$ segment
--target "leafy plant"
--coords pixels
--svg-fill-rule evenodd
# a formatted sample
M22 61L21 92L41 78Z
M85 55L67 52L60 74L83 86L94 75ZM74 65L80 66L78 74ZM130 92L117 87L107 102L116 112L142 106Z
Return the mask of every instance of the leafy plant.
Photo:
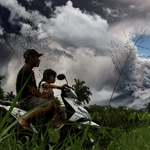
M116 108L109 106L90 105L89 107L85 107L90 113L93 117L93 121L99 124L100 126L100 130L95 132L94 135L98 141L99 145L102 149L106 149L109 144L113 141L113 143L111 146L112 149L114 146L115 141L118 141L118 139L122 134L127 133L133 130L144 126L149 124L150 120L150 115L148 112L141 110L136 110L124 107L125 106L121 106L117 108Z
M14 96L13 91L9 92L8 91L6 95L5 93L5 100L9 101L13 101L15 97L15 94Z
M83 81L78 80L80 79L74 79L75 81L75 85L72 85L72 87L75 91L75 92L77 95L79 101L85 103L83 104L88 103L89 103L90 99L90 95L92 95L91 91L90 91L89 87L88 87L84 85L86 83Z
M144 126L140 128L133 129L129 132L125 132L123 133L113 141L109 144L108 149L109 150L128 150L126 149L133 150L146 150L150 149L150 144L149 140L150 136L150 128L148 126Z

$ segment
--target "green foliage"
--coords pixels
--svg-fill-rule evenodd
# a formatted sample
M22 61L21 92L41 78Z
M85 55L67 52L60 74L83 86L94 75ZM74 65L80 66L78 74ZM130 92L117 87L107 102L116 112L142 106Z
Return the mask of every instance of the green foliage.
M83 131L85 136L81 138L76 135L71 136L68 130L68 135L65 136L68 137L68 138L61 148L58 149L62 149L66 148L68 143L70 142L71 144L69 148L74 149L78 148L83 149L83 144L86 137L88 136L95 140L96 141L95 145L95 149L101 150L110 149L108 150L127 149L132 149L134 145L137 149L140 149L143 143L143 148L150 148L148 147L149 141L149 135L150 131L148 126L150 121L150 115L147 111L130 109L121 106L117 108L105 106L91 105L89 107L85 107L90 113L93 119L92 120L100 125L100 129L96 128L89 128L89 126L87 126ZM5 132L5 138L1 139L0 147L1 145L1 147L5 145L9 146L8 149L17 148L22 147L23 143L17 139L17 136L11 131L7 136L7 132ZM47 138L48 137L44 135L39 139L38 139L34 136L29 140L27 135L27 145L25 145L29 148L26 150L29 150L33 148L40 149L44 147L45 143L45 138ZM57 133L50 127L48 127L47 130L52 141L55 143L58 141L59 136L60 136L58 131ZM49 149L55 149L50 143L49 145ZM130 146L128 148L127 145L128 141ZM36 142L40 140L40 145ZM7 125L5 127L7 130ZM9 136L12 134L14 136ZM134 142L129 142L130 140ZM8 123L10 124L10 120ZM142 138L141 142L140 138ZM138 140L138 145L137 143ZM12 144L15 143L17 144Z
M145 108L147 112L150 112L150 103L148 103Z
M92 105L88 107L90 108L86 108L91 114L91 115L95 114L93 121L94 121L102 126L107 126L107 127L123 129L128 130L128 129L136 127L141 125L142 122L144 123L147 120L150 118L150 115L142 110L127 109L127 108L123 106L117 107L119 108L104 106ZM143 119L145 121L143 122Z
M90 113L93 117L93 121L97 123L101 126L101 128L100 130L95 132L94 136L98 139L99 147L101 147L103 149L107 148L107 147L112 141L116 141L123 133L127 133L131 131L129 130L133 130L144 126L150 122L150 115L148 112L141 110L128 109L125 107L121 106L117 108L112 107L110 106L106 106L90 105L89 107L85 107ZM112 146L113 148L113 145Z
M13 101L15 98L15 94L14 96L13 91L9 92L8 91L6 95L5 93L5 98L3 98L7 101Z
M88 96L92 95L91 91L90 91L89 87L88 87L84 85L86 83L83 81L79 81L79 79L74 79L75 81L75 85L72 86L72 87L75 91L76 95L77 93L78 99L79 101L85 103L83 104L88 103L89 103L90 99L90 97Z
M15 94L14 96L13 91L9 92L8 91L6 95L4 92L4 91L1 87L1 82L4 78L5 80L5 77L0 75L0 100L4 100L13 101L15 97Z
M129 132L124 132L116 141L112 141L108 147L109 150L149 150L150 148L150 140L149 142L150 136L150 130L149 126L144 126L140 128L133 129Z

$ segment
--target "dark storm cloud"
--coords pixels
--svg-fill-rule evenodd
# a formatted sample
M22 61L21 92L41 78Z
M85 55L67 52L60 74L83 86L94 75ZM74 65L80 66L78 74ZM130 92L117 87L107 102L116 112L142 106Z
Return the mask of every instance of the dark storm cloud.
M39 0L38 1L36 0L31 1L27 2L26 0L18 0L18 3L22 5L26 8L27 11L31 11L32 9L32 11L36 10L40 12L40 13L48 18L50 17L52 9L50 7L46 7L46 3L51 1L49 0L41 0L43 1Z
M83 11L86 11L91 14L95 13L99 15L108 21L108 23L115 23L122 20L138 18L139 19L145 17L149 14L148 1L145 1L145 3L143 3L139 0L130 0L132 1L126 0L87 0L71 0L74 8L78 8ZM64 6L69 1L67 0L54 0L50 1L50 0L37 1L35 0L31 1L21 0L16 0L17 4L21 6L27 11L37 11L42 15L48 18L52 17L51 16L58 6ZM1 2L0 5L1 19L2 23L1 25L4 29L4 31L9 32L19 31L19 23L17 28L17 23L15 25L15 26L11 24L8 20L10 16L11 10L9 9L9 5L2 5L5 4ZM28 21L24 17L20 17L18 16L17 20L14 22L24 22ZM51 3L50 4L48 8L47 3Z
M143 1L137 0L104 0L92 0L91 3L93 6L94 7L96 8L94 12L100 15L101 14L102 16L102 17L106 18L108 22L113 23L117 21L120 21L126 19L130 19L139 18L139 19L144 17L144 19L149 11L148 4L149 6L149 1L141 2ZM102 11L103 9L103 13L101 13L101 9ZM100 10L100 11L98 10L99 8ZM93 9L94 11L94 8Z
M5 43L0 42L0 68L3 68L1 67L6 66L14 55L14 54L10 49Z
M17 34L20 29L20 27L16 24L14 25L9 22L10 12L7 8L3 7L2 6L1 4L0 7L0 13L1 11L0 16L0 25L4 30L4 34L12 33L13 32L14 33L15 31Z
M8 79L9 75L9 73L14 73L9 71L11 70L8 70L10 62L11 62L11 60L16 58L13 51L9 50L11 49L5 44L7 43L4 43L0 42L0 75L5 76L6 79ZM4 85L7 81L8 80L3 80L3 83ZM15 69L15 66L14 67Z
M149 2L148 0L144 2L143 2L139 0L101 0L70 0L73 2L73 6L74 8L78 8L83 11L87 11L92 14L93 12L99 15L110 23L114 23L123 20L127 19L131 19L138 18L139 19L144 17L145 18L149 11L149 6L148 8ZM55 6L61 6L66 4L67 2L67 0L62 0L64 1L52 1L53 3L53 8L55 8Z

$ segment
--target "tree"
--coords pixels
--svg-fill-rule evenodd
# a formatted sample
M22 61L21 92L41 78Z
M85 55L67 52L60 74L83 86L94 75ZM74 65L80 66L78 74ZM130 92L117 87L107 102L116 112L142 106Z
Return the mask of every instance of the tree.
M9 92L8 91L6 95L5 96L5 100L9 101L13 101L15 97L15 94L14 96L13 91Z
M72 87L75 91L75 92L77 95L79 101L85 103L83 104L88 103L89 103L90 99L90 97L88 96L92 95L91 91L90 91L89 87L88 87L84 85L86 83L83 81L79 81L79 79L74 79L75 81L75 85L72 85Z
M2 88L1 87L1 82L5 77L0 75L0 99L3 100L4 100L4 92Z

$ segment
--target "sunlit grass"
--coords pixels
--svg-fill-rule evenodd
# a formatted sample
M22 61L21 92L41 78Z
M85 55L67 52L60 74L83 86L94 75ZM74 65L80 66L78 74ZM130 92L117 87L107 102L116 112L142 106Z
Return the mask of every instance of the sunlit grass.
M109 150L149 150L150 148L150 127L148 126L143 126L145 127L137 128L128 132L125 132L117 139L112 142L109 147Z
M49 127L47 131L45 131L49 133L47 134L46 132L45 134L40 136L40 137L41 138L37 137L37 134L33 134L29 136L24 130L17 132L13 128L9 131L11 132L6 132L4 136L6 138L1 138L0 147L1 150L25 150L23 149L30 150L34 150L34 149L38 150L45 149L47 146L47 149L52 149L50 150L57 149L61 150L66 149L81 149L79 150L85 149L84 146L84 142L87 136L88 132L89 125L84 129L86 130L82 130L80 133L72 135L69 130L68 133L66 136L66 140L59 146L58 140L59 140L60 135L59 131L55 132L53 127ZM21 137L17 136L21 133L25 135ZM83 133L83 137L77 136L81 133ZM47 138L49 139L49 143L47 143L45 142ZM56 144L51 145L51 141L53 143L58 143ZM46 136L48 135L49 137ZM90 135L93 136L95 135Z

